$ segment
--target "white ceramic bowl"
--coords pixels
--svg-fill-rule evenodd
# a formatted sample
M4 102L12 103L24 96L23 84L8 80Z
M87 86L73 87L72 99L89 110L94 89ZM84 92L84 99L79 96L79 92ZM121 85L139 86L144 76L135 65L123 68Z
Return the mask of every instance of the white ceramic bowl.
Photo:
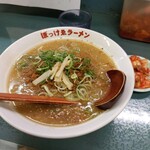
M1 69L0 78L0 92L7 92L7 86L6 86L8 74L10 69L15 62L17 58L36 45L42 42L50 41L51 40L63 38L80 39L87 42L91 42L98 47L103 48L106 53L114 60L118 68L123 71L126 75L126 82L124 90L119 99L112 108L106 111L102 114L93 119L81 124L67 127L52 127L36 123L24 117L15 111L11 105L7 102L0 102L0 116L7 122L14 127L24 132L35 136L47 138L58 138L56 139L74 137L86 134L94 131L101 128L110 122L124 109L131 97L133 92L134 84L134 74L132 66L130 61L127 55L121 47L111 39L104 35L94 31L86 29L73 27L57 27L55 28L44 29L30 34L20 39L11 45L4 51L0 57L0 71Z

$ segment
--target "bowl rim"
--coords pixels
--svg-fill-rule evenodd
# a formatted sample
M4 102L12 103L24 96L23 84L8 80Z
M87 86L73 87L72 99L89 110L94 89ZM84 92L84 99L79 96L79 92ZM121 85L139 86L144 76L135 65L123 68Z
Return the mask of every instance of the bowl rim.
M115 104L111 109L106 111L99 116L81 124L71 126L63 127L54 127L44 126L31 121L25 118L21 115L15 112L12 113L14 114L13 118L16 114L19 119L21 118L24 121L28 123L28 127L30 125L34 126L34 130L33 129L28 130L28 128L23 128L25 127L17 124L14 122L18 119L14 118L14 121L10 120L10 116L7 116L13 111L11 110L7 110L6 105L6 104L1 102L0 105L0 116L7 122L12 126L21 131L38 137L49 138L58 139L75 137L87 134L97 130L103 127L109 123L113 120L120 114L127 104L131 97L133 92L134 86L134 74L132 66L127 54L125 52L117 43L105 35L89 29L85 29L76 27L56 27L52 28L42 29L31 33L19 39L15 42L10 45L2 54L0 57L0 65L1 63L1 59L7 55L12 47L16 46L16 44L17 44L23 41L23 40L36 35L44 31L49 31L57 29L69 29L71 28L75 30L82 30L86 32L90 33L95 36L102 37L102 39L107 40L104 42L110 42L108 43L114 45L115 48L118 48L118 52L115 53L121 52L122 56L121 58L117 58L119 62L120 60L122 63L125 58L127 65L129 65L128 67L123 65L121 69L124 67L128 68L126 73L124 74L127 74L127 81L125 85L125 92L129 95L122 94L120 98L126 97L124 101L120 102L116 102L120 105ZM108 117L104 122L100 122L97 120L100 120L104 115ZM39 131L37 130L40 128L44 131L39 133L34 131ZM53 134L47 134L51 132L53 132ZM108 116L108 115L108 114L112 116ZM94 123L97 122L97 124ZM1 64L0 67L2 66Z

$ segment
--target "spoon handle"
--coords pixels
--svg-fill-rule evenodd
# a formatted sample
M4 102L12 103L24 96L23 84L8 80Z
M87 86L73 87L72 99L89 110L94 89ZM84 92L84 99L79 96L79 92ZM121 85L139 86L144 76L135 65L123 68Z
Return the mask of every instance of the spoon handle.
M71 101L64 99L66 98L52 97L40 96L32 95L18 94L4 93L0 93L0 101L18 101L22 102L37 103L48 103L63 104L75 104L79 103L75 101Z

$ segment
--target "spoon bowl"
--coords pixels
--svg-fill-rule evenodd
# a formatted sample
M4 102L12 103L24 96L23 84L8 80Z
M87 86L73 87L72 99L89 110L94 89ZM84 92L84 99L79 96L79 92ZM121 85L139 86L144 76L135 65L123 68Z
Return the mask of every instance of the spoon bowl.
M101 109L105 109L103 110L111 108L113 104L117 101L117 98L122 92L125 84L126 78L125 74L122 71L118 70L110 70L106 72L108 73L107 74L110 79L110 83L111 82L110 88L108 92L103 98L99 100L94 103L96 105L94 106L98 106Z

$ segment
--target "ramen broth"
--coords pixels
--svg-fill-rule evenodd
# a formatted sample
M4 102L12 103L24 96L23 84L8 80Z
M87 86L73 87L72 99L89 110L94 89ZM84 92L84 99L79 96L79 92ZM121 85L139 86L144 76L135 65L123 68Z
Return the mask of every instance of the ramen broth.
M91 44L82 41L74 40L63 39L59 40L56 40L39 45L30 50L27 54L25 54L20 58L19 58L14 66L11 71L8 82L8 89L10 93L15 93L33 95L38 95L38 93L42 93L44 89L41 89L40 85L35 86L32 82L39 76L34 73L36 68L32 66L32 69L27 67L25 63L20 65L24 65L24 69L21 70L18 66L22 59L24 59L26 63L32 63L32 56L38 56L41 51L48 51L46 50L55 51L64 51L69 53L73 53L76 57L81 58L86 58L90 59L91 64L89 67L94 73L94 78L92 78L92 85L90 88L88 95L88 100L78 99L79 103L77 105L61 104L38 104L18 102L14 102L14 106L17 111L24 116L36 122L48 125L57 126L65 126L78 124L84 122L97 116L103 112L103 111L93 105L93 102L98 99L103 97L106 94L110 87L110 81L106 74L107 71L113 69L117 69L112 59L105 53L104 53L102 49L96 47ZM56 92L55 97L62 97L62 94ZM27 61L25 57L30 55L30 57L27 57ZM36 59L36 64L38 61Z

